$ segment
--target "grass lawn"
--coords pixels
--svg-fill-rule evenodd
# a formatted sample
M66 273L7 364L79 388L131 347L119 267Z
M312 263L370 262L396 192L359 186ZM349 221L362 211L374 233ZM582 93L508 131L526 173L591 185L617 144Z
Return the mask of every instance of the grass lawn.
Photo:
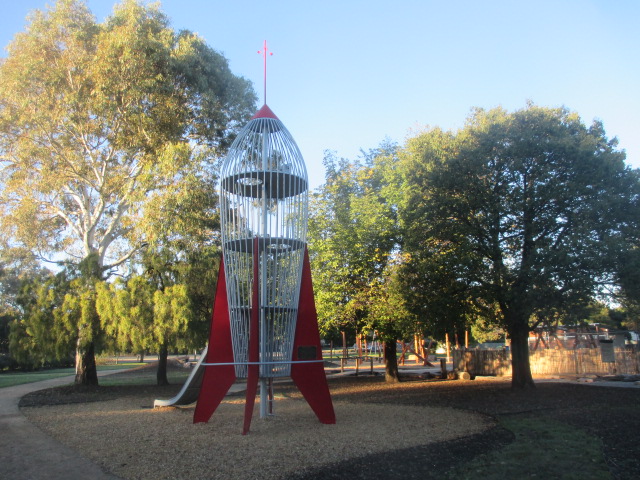
M119 375L102 377L99 382L101 386L116 386L139 385L156 385L157 382L155 368L150 375L139 375L123 376ZM188 370L183 373L168 373L167 378L170 384L175 385L182 385L186 380L190 372Z
M75 368L61 368L59 369L49 369L30 372L9 372L0 374L0 388L8 387L23 384L37 382L50 379L75 375ZM123 363L116 365L106 365L97 367L98 371L128 369L144 365L141 363Z

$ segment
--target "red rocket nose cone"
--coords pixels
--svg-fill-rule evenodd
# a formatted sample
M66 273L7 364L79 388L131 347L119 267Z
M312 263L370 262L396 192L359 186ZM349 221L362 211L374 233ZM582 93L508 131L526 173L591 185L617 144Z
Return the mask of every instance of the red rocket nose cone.
M266 104L264 104L256 113L252 118L252 119L263 118L270 118L278 120L278 118Z

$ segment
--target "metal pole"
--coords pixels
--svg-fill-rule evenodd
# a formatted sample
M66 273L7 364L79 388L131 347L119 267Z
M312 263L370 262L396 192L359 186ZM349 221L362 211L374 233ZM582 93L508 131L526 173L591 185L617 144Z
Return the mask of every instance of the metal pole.
M267 191L265 182L262 186L262 236L263 248L261 256L260 285L261 292L260 299L260 362L267 362L267 322L266 307L269 301L267 294L267 254L268 208L267 195L271 193ZM269 410L269 391L266 374L267 366L260 365L260 419L267 418ZM262 171L266 174L268 167L266 136L264 135L262 149ZM266 94L266 41L265 39L265 96Z
M446 347L446 358L447 362L450 362L450 346L449 337L448 333L445 333Z

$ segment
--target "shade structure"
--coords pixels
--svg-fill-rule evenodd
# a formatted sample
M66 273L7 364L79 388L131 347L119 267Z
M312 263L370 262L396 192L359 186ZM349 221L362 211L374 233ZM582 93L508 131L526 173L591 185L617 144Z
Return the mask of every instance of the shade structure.
M250 367L250 335L252 314L258 315L259 377L263 379L290 376L292 351L295 332L308 217L308 176L302 156L291 134L266 104L241 131L230 148L221 169L220 196L222 243L232 342L236 376L240 378L248 378Z

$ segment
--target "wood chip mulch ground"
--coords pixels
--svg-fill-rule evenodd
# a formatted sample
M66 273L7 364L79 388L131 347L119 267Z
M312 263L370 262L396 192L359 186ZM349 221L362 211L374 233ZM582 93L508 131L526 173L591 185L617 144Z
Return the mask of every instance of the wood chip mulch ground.
M29 419L54 436L80 436L68 442L108 470L124 478L187 478L283 478L292 480L367 479L442 479L444 472L481 454L500 448L513 440L513 434L497 425L499 417L515 415L540 415L580 428L601 439L606 462L614 479L640 479L640 389L538 382L535 389L513 392L505 379L480 379L465 382L414 379L388 386L380 376L344 376L329 379L340 430L326 429L308 416L306 405L292 385L277 385L276 402L284 412L280 420L261 423L254 419L251 439L239 435L243 396L230 397L204 430L195 430L188 423L193 410L162 409L151 416L149 407L155 398L169 398L179 387L131 386L78 389L70 387L39 392L24 397L21 406ZM165 457L189 455L205 446L190 441L201 434L212 438L221 431L219 442L235 447L235 451L216 450L218 462L209 473L200 471L212 458L191 459L187 468L173 460L173 467L189 471L169 471L165 476L157 466L134 465L144 461L145 455L130 455L130 461L122 460L127 450L146 449L157 442L161 449L147 456L162 464L162 450ZM268 450L280 441L283 460L263 461L253 468L251 455L278 455ZM112 432L99 439L100 452L81 448L90 441L82 436L98 435L101 428ZM333 449L332 455L326 458L321 451L308 460L297 446L306 444L322 450ZM314 441L317 435L339 435L328 444ZM131 432L121 432L123 419L137 427ZM129 445L120 445L128 435L134 435ZM111 444L108 439L114 437L121 439ZM299 463L288 467L281 462Z

